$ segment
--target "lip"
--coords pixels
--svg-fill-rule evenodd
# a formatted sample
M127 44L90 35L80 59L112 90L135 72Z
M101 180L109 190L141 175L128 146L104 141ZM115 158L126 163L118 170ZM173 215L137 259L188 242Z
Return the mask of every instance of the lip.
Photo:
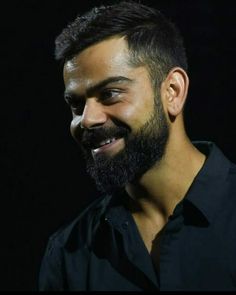
M118 146L120 146L123 141L123 138L119 138L114 141L108 144L102 146L96 149L92 149L91 151L93 156L96 155L103 153L109 153L116 152L118 150Z

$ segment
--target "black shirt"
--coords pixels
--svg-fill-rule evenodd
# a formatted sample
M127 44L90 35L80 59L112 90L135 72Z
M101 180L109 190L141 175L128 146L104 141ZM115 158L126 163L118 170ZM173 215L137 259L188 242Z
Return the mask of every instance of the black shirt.
M42 262L39 279L39 290L125 291L190 290L236 290L236 166L230 162L214 144L209 142L199 142L194 144L208 157L193 182L185 197L176 207L164 228L160 244L160 266L157 271L154 266L131 214L126 208L125 203L128 197L124 192L111 196L102 197L89 206L74 222L52 235Z

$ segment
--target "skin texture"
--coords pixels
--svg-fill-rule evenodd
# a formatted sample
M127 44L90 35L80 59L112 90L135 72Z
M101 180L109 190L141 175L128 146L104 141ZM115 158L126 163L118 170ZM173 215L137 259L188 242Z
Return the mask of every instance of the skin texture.
M72 59L66 62L64 66L64 77L66 98L76 96L76 100L82 102L82 107L80 111L72 106L71 134L79 142L81 134L81 123L84 128L96 128L100 126L114 127L114 120L122 122L129 128L131 133L138 132L145 122L149 120L154 108L154 93L147 68L143 66L133 68L128 63L128 51L126 42L124 38L114 37L98 43L86 49ZM178 202L184 197L192 182L204 163L205 157L192 144L185 132L182 113L188 90L188 77L183 69L177 67L172 69L162 83L159 91L164 113L166 118L169 130L169 135L164 155L160 161L137 179L126 184L125 188L130 197L129 207L148 251L154 257L154 261L158 266L158 246L155 241L157 241L162 229L168 220ZM91 87L111 77L123 76L130 80L107 84L107 87L115 90L119 88L119 92L113 91L111 101L105 103L100 100L101 91L91 91ZM125 139L120 139L113 147L103 152L106 158L113 157L120 151L125 148Z
M70 97L77 101L83 102L81 106L76 107L76 103L72 103L74 117L71 128L72 133L83 149L87 164L87 171L94 179L99 190L106 192L112 192L116 189L124 186L127 182L131 182L149 169L162 158L168 135L168 128L165 115L160 100L159 94L154 95L153 90L149 82L149 76L147 70L143 67L136 67L135 69L128 65L129 57L124 41L123 39L109 42L109 51L105 53L103 58L99 58L98 69L102 68L97 79L87 86L85 91L81 92L80 87L84 85L83 80L80 84L81 72L83 79L89 80L82 68L87 69L92 66L89 75L95 76L93 73L93 66L89 61L94 58L90 55L92 51L91 48L67 63L67 69L69 68L69 76L67 71L67 78L66 100L71 101ZM105 145L101 148L98 148L100 143L109 138L120 138L108 149L109 145ZM101 55L104 51L103 47L99 46L95 51L95 56L94 60L97 60L97 54ZM79 69L75 74L75 80L71 74L78 65ZM116 46L120 44L123 46L122 51L117 52ZM77 90L73 92L73 87L79 86ZM82 123L83 128L76 128ZM92 100L93 106L89 105ZM147 113L142 111L147 109ZM101 47L101 53L98 52Z

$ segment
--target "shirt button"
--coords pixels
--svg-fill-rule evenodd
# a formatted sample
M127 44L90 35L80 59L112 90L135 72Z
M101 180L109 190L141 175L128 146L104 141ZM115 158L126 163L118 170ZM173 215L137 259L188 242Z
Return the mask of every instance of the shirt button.
M127 221L122 224L122 228L126 230L128 227L128 221Z

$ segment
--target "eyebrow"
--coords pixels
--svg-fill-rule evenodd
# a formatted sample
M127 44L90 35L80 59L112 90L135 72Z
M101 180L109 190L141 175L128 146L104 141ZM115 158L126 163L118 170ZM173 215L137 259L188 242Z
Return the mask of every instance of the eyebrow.
M114 83L126 82L131 83L133 82L133 80L123 76L116 76L114 77L110 77L97 83L97 84L90 86L86 91L87 95L89 96L96 92L97 92L109 84ZM76 94L72 93L70 93L70 91L65 90L64 95L65 99L67 95L68 96L77 96Z

